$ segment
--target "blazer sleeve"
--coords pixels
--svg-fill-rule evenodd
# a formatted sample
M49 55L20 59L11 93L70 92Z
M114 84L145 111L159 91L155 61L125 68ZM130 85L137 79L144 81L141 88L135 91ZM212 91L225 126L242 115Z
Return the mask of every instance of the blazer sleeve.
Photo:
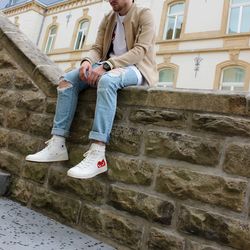
M151 9L144 9L141 13L139 20L139 23L135 41L134 47L127 52L120 56L116 56L109 59L107 60L115 67L113 68L124 67L131 65L134 65L142 61L145 55L150 48L154 42L155 38L155 26L153 16L150 10Z

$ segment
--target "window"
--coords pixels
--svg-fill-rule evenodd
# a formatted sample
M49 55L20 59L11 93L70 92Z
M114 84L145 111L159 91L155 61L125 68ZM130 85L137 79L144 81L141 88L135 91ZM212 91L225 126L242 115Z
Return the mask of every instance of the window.
M228 33L237 33L250 32L250 0L231 0L230 13L230 15L228 27Z
M55 40L57 28L56 26L52 26L49 30L49 33L45 49L45 53L48 53L52 51Z
M169 7L168 11L166 24L164 32L163 39L175 39L180 37L183 20L184 10L184 4L183 2L179 2L174 4Z
M164 68L159 71L159 81L158 86L171 87L173 87L175 79L175 70L171 68Z
M239 91L243 91L244 89L244 85L246 72L245 71L242 67L237 67L229 67L225 68L222 72L220 88L222 90Z
M84 42L85 41L88 28L89 25L89 21L84 20L79 23L79 26L76 39L74 49L77 50L82 49Z

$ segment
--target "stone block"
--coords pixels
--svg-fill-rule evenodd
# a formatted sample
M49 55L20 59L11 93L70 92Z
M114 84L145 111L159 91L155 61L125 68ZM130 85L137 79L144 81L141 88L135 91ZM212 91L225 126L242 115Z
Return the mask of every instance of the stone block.
M185 249L185 242L184 238L167 231L156 228L151 228L149 237L148 242L148 250L181 250Z
M10 180L11 175L9 173L1 171L1 168L0 170L0 197L6 194L7 190L8 191Z
M222 206L229 208L236 211L242 211L245 202L247 187L247 182L239 179L230 178L209 174L203 173L175 167L161 166L157 175L156 184L156 191L182 199L192 199L202 201L210 204Z
M80 209L80 201L76 200L73 199L69 197L65 197L56 193L49 191L43 188L39 188L37 187L32 197L32 200L31 205L34 207L44 210L53 216L53 217L63 219L64 222L71 223L77 223L77 220Z
M5 121L7 116L6 113L7 115L7 110L3 108L0 108L0 125L3 126L5 125Z
M248 177L250 177L250 144L246 143L235 143L228 145L227 149L226 147L225 158L223 164L223 170L228 173Z
M184 161L190 162L190 163L206 165L210 166L214 166L218 164L219 158L220 144L218 140L204 137L200 137L182 133L168 132L162 132L151 130L149 130L146 136L145 149L145 154L152 157L162 157Z
M109 170L108 172L108 176L110 180L118 181L130 184L135 184L149 186L152 182L153 177L153 173L155 166L145 161L141 161L133 158L124 157L116 155L112 155L108 153L107 156L107 162Z
M174 111L161 110L143 109L138 109L134 110L134 109L130 112L129 119L133 122L141 123L143 124L162 126L172 128L184 128L186 125L187 120L187 116L184 112Z
M46 111L47 113L51 113L54 114L56 110L56 104L57 100L56 99L48 98L47 97L46 107Z
M37 114L33 114L30 116L29 123L29 131L34 134L40 136L50 137L53 123L53 116L51 115Z
M44 145L45 145L43 140L24 134L17 132L11 132L9 133L8 142L8 146L11 150L16 151L24 155L37 152L40 149L44 147Z
M107 188L105 184L94 178L95 179L86 179L84 180L72 178L67 176L66 171L66 169L57 169L53 168L50 172L49 177L49 183L50 187L57 191L60 191L64 193L68 193L72 195L72 194L80 198L81 199L93 202L101 203L103 199L104 199L107 192Z
M0 88L5 89L11 89L13 86L13 79L14 79L13 75L13 71L11 71L5 68L6 69L1 69L1 65L0 67ZM1 58L0 60L0 66L1 64Z
M73 121L70 134L69 141L74 143L78 143L82 145L85 144L85 145L89 143L89 132L91 131L92 123L93 121L89 119L83 119L79 114L79 117L76 113L75 119Z
M40 92L28 91L29 90L20 92L21 98L20 96L20 100L18 100L16 105L17 107L33 111L41 112L42 111L46 108L45 100L45 96Z
M49 165L47 164L49 163L43 163L29 162L25 162L23 171L22 176L26 178L42 184L43 182L44 184L47 174Z
M12 128L20 130L27 131L27 130L29 126L28 120L29 114L26 112L21 110L17 110L17 109L15 110L10 110L7 114L7 126L8 128Z
M213 246L209 246L209 245L196 242L192 241L188 241L187 244L187 250L222 250L222 248L218 248Z
M11 197L20 202L27 204L30 200L35 187L34 185L26 180L16 178L16 179L13 180L10 187L10 193Z
M23 71L19 70L18 70L14 72L13 83L16 89L21 90L27 90L38 91L38 87L26 76Z
M129 249L140 249L140 246L142 241L143 225L140 223L126 217L120 215L112 211L107 211L107 210L101 212L102 217L104 225L103 232L104 235L109 238L117 242L122 245L129 247Z
M4 150L0 150L0 168L8 171L9 172L14 174L17 175L20 173L20 170L22 166L22 162L21 162L19 157L15 154Z
M130 189L120 187L117 185L111 185L110 191L109 198L111 204L118 209L122 209L127 211L133 214L138 215L147 219L147 220L157 222L168 225L171 225L172 218L174 211L174 205L173 203L155 196Z
M21 93L13 91L14 90L6 90L0 89L0 104L8 108L14 108L17 102L20 101L21 95Z
M95 207L90 205L84 204L83 206L82 204L82 209L80 223L81 227L88 230L88 231L92 231L101 234L104 226L102 222L101 210L99 207Z
M205 238L209 240L218 242L220 244L228 246L237 249L243 250L250 249L250 224L248 221L244 220L233 219L232 216L228 217L215 213L187 206L181 206L178 218L178 229L183 233Z
M0 147L6 147L8 139L9 130L1 128L0 129Z
M5 69L11 70L15 70L17 67L16 63L7 55L6 51L3 52L5 53L1 53L0 58L0 69L2 69L7 70Z
M139 129L135 128L118 126L114 126L112 130L110 143L108 147L108 150L112 151L116 151L131 155L138 155L139 153L141 141L141 136L142 132Z
M215 132L221 134L232 136L250 136L250 119L232 117L228 116L215 115L205 114L194 114L192 120L193 128L200 130Z
M88 147L75 144L69 144L68 151L69 155L69 159L68 164L71 166L73 166L77 164L81 161L83 160L83 154L90 148Z

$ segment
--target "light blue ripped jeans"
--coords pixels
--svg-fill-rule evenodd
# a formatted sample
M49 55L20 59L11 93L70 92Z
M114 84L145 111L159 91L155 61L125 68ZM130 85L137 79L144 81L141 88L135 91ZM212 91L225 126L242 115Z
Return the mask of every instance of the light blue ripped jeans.
M108 144L112 127L116 111L117 101L117 90L121 89L128 86L137 85L138 83L138 77L133 69L126 67L124 68L120 68L114 69L102 75L97 84L97 95L95 115L91 131L89 135L89 139L100 141ZM79 78L79 69L76 69L69 72L64 75L61 80L68 81L72 86L60 89L58 87L58 94L56 110L53 126L51 134L65 137L69 137L70 128L75 112L78 100L78 96L81 91L91 87ZM101 64L94 64L93 67L94 68Z

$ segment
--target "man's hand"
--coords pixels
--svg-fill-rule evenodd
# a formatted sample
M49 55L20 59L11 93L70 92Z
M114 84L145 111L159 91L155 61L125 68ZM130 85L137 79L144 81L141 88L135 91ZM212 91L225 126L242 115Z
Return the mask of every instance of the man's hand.
M84 61L81 65L79 72L79 76L81 80L87 82L88 74L89 76L92 72L92 66L90 62L88 61Z
M88 74L87 81L87 83L91 86L96 86L100 77L107 71L105 70L104 70L102 65L99 66L92 70L91 74Z

